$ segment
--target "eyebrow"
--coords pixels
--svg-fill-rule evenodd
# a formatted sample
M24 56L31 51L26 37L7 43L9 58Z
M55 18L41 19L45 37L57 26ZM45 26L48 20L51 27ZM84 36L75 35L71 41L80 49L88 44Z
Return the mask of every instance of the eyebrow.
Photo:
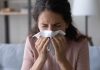
M58 23L54 24L55 25L60 25L61 23L56 22Z
M58 22L54 24L52 25L60 25L62 24ZM46 23L42 23L42 25L49 25Z

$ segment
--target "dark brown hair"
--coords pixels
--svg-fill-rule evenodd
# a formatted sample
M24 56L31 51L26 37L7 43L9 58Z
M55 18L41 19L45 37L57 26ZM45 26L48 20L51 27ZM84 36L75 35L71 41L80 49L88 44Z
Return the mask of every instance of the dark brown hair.
M36 0L36 1L33 11L33 17L36 23L35 22L35 27L31 30L33 30L32 33L35 34L38 32L39 32L37 24L38 22L38 16L46 9L52 11L61 15L67 24L69 21L69 26L67 30L66 28L66 38L70 39L71 40L76 40L74 41L78 40L77 41L81 39L87 37L83 35L81 34L80 34L76 27L72 24L72 21L71 10L69 2L66 0Z

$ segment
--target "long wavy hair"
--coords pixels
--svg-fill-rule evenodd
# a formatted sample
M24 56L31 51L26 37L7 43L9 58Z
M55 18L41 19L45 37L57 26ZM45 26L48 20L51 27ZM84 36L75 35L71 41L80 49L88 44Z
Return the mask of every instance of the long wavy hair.
M67 25L69 22L69 26L67 30L66 28L66 33L65 37L68 39L76 41L79 41L83 39L84 38L86 38L86 36L81 34L78 30L72 23L71 9L70 6L69 2L66 0L36 0L35 7L34 5L33 12L33 17L36 23L34 23L34 26L31 33L33 34L31 35L37 34L35 33L39 32L38 25L38 16L46 9L54 12L61 15L66 23Z

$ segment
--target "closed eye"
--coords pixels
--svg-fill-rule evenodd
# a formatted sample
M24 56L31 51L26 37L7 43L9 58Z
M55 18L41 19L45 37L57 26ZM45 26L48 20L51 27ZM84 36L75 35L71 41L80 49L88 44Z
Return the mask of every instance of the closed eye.
M53 26L58 27L62 26L60 25L62 24L56 24Z
M44 24L43 23L42 27L48 27L48 25Z

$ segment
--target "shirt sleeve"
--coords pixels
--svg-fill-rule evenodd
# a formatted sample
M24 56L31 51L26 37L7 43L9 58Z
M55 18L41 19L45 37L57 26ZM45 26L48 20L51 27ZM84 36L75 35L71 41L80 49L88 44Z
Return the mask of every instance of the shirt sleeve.
M30 70L30 69L34 63L34 56L32 50L31 43L30 45L29 37L27 37L25 45L24 53L22 66L21 70Z
M81 47L80 47L77 61L77 66L75 70L90 70L89 59L89 52L88 41L86 39L81 45Z

